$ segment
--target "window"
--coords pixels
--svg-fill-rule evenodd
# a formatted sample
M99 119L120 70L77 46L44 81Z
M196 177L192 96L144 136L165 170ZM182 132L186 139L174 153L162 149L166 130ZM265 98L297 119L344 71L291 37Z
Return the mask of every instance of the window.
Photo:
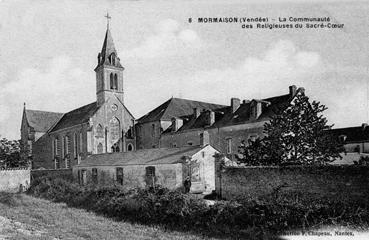
M97 168L92 168L92 182L95 184L99 183L98 182L98 177Z
M69 136L65 136L64 139L64 157L68 154L70 153L70 140Z
M128 152L129 151L133 151L133 146L130 142L127 147Z
M226 141L227 146L226 147L227 149L226 150L227 154L231 154L232 152L232 138L227 138Z
M32 154L32 141L28 141L28 156L31 156Z
M114 79L113 73L110 73L110 89L114 89L114 80L113 77Z
M116 89L117 91L118 87L118 77L116 73L114 76L114 89Z
M123 185L123 168L119 167L117 168L116 169L116 179L118 184Z
M146 167L146 176L155 176L155 167L153 166L148 166L150 167Z
M55 138L54 141L54 157L59 156L60 156L61 148L60 141L59 143L59 138Z
M152 137L155 137L155 124L152 124L151 127L151 133Z
M83 147L83 143L82 132L80 132L79 135L79 153L83 152L83 149L82 151Z
M339 138L339 142L343 144L344 143L345 143L347 136L345 135L340 135Z
M103 147L102 143L99 143L97 147L97 153L99 154L103 153Z
M104 130L102 125L100 124L98 124L96 128L96 137L101 138L105 137L104 136Z
M87 182L87 174L86 170L81 170L81 181L80 181L82 185L85 185Z
M116 143L111 147L112 151L113 152L120 152L119 143Z
M194 142L190 141L186 143L188 144L186 145L192 146L194 144L192 143Z
M77 172L78 176L77 177L78 179L78 183L81 184L81 170L78 170Z
M70 164L70 160L71 159L67 158L65 160L65 168L67 168L67 169L71 167Z
M146 184L149 186L153 186L155 182L155 167L151 166L147 166L145 170L146 170Z
M55 164L55 169L59 169L60 167L60 163L59 158L55 158L54 162Z
M119 141L120 137L120 132L121 134L120 128L120 124L119 120L115 117L114 117L110 120L109 125L110 123L110 141L113 142L117 143Z
M78 153L77 155L78 150L78 146L77 133L74 133L74 138L73 143L74 149L73 153L74 151L74 157L76 160Z

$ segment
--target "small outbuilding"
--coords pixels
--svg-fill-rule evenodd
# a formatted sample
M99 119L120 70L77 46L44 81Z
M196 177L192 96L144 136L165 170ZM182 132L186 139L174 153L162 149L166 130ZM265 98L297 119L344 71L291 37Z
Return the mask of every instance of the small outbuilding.
M120 184L127 188L151 186L157 184L164 186L170 189L174 189L182 187L186 177L190 175L191 183L191 187L190 191L193 193L209 193L215 189L215 168L216 154L219 153L216 149L209 145L203 146L191 146L176 148L161 148L145 149L129 152L112 153L91 155L79 164L73 167L73 171L74 179L78 179L80 184Z

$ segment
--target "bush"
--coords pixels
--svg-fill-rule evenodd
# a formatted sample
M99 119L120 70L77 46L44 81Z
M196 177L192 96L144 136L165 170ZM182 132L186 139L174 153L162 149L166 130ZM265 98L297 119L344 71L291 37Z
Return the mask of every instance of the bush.
M172 191L157 185L146 189L137 189L125 190L120 186L80 186L61 179L44 179L39 181L35 181L30 188L29 193L41 197L55 201L65 202L69 206L82 208L122 220L148 224L161 224L171 228L179 228L183 230L198 230L220 234L239 234L243 233L242 237L263 238L265 234L282 232L289 229L304 228L327 224L339 224L349 226L358 225L367 226L369 222L369 209L368 202L364 199L358 199L354 200L335 197L331 198L322 198L318 196L300 192L271 194L255 200L231 201L219 201L210 207L201 199L195 199L179 190Z
M0 192L0 203L4 204L8 206L16 206L17 204L17 199L19 196L18 194L5 192Z

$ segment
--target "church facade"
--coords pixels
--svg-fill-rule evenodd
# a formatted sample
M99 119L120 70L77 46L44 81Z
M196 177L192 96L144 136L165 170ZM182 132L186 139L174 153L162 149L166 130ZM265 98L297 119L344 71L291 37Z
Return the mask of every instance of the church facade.
M32 159L32 164L34 169L44 168L49 169L69 168L81 162L81 160L92 154L96 154L126 151L132 151L136 149L134 128L135 120L133 116L124 104L123 77L123 73L124 69L120 62L109 27L106 32L102 49L97 58L97 65L95 69L96 75L96 101L63 114L31 110L24 108L21 129L21 137L23 157L28 157Z

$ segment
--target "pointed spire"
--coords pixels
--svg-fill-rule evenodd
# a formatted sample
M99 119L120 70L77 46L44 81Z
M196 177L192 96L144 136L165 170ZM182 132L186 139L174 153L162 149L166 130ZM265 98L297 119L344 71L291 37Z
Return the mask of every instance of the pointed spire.
M110 31L109 24L110 16L107 12L106 19L107 17L107 28L102 48L101 52L98 55L98 64L95 70L100 66L103 65L111 65L119 68L123 68L120 63L120 59L118 58L117 53L112 36Z
M117 53L114 44L113 39L110 32L110 31L109 27L106 32L104 41L101 52L101 56L105 61L105 58L110 56L110 54L114 52L116 55Z

